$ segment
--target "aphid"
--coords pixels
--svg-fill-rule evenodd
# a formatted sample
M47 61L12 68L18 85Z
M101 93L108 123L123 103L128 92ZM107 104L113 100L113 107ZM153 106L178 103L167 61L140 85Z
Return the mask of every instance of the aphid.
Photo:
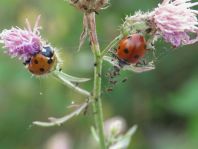
M116 53L118 58L120 62L120 65L130 64L134 64L138 62L140 58L141 58L145 55L146 49L146 42L143 36L139 34L136 33L122 39L119 43Z
M118 82L115 80L109 80L109 82L113 85L114 85Z
M112 92L114 90L112 89L114 88L110 87L105 90L108 92Z
M29 71L33 74L36 75L43 75L48 73L54 69L56 62L57 64L57 59L53 49L51 48L53 47L48 46L44 46L40 52L35 54L36 55L34 55L24 63Z
M122 81L122 83L125 83L128 79L129 78L124 78Z

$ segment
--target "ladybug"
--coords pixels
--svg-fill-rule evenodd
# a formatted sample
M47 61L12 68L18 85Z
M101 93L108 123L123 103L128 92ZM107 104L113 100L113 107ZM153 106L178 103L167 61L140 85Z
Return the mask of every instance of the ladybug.
M24 63L29 71L33 74L36 75L43 75L48 73L52 70L54 69L57 59L54 53L54 49L53 51L52 47L48 46L44 46L40 52L35 54L36 55L34 55Z
M145 55L146 49L146 42L143 36L139 34L136 33L124 38L119 42L118 49L116 50L116 54L120 62L121 65L121 63L128 64L137 64L140 58L141 58Z

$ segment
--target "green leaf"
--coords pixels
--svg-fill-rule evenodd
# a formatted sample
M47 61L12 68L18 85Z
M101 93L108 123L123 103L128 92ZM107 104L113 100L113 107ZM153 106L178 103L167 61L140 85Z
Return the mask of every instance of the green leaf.
M94 127L93 125L91 128L91 132L94 138L98 143L99 141L99 137L97 133L95 128Z
M62 71L55 70L54 73L54 75L62 80L66 80L72 82L79 83L86 82L90 80L89 78L80 78L72 76L62 72Z
M116 59L109 56L104 56L103 59L108 62L114 66L116 66L121 69L124 70L132 71L138 73L140 73L148 71L155 69L155 67L152 61L145 65L137 66L135 65L137 64L126 65L121 68L119 65L119 61Z

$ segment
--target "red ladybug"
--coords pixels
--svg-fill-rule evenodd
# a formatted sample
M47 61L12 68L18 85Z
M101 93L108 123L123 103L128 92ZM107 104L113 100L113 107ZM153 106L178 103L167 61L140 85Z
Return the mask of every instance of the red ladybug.
M57 59L55 55L54 51L50 46L46 46L42 48L41 52L38 53L33 56L27 61L24 63L27 67L27 68L32 74L37 75L43 75L51 72L54 68L57 61Z
M117 52L117 56L120 61L125 63L128 64L134 64L138 63L139 59L143 57L145 55L146 49L146 42L143 36L139 34L133 34L129 36L122 39L119 43L119 44L118 48L116 52Z

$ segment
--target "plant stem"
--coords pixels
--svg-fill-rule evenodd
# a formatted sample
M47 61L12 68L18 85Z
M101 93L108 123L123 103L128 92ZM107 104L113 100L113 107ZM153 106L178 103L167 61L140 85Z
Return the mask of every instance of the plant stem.
M122 37L122 35L120 35L116 37L107 45L107 47L102 51L101 56L102 57L107 54L108 51L112 49L110 48L113 48L118 42Z
M94 117L95 123L97 130L99 138L100 148L102 149L106 149L105 138L104 133L103 118L103 114L101 96L101 82L102 64L103 59L102 61L101 53L97 37L96 28L95 16L95 12L91 12L93 13L86 14L88 26L89 31L89 35L91 43L91 47L94 57L95 62L94 67L94 79L93 96L93 100L92 104L94 113Z

